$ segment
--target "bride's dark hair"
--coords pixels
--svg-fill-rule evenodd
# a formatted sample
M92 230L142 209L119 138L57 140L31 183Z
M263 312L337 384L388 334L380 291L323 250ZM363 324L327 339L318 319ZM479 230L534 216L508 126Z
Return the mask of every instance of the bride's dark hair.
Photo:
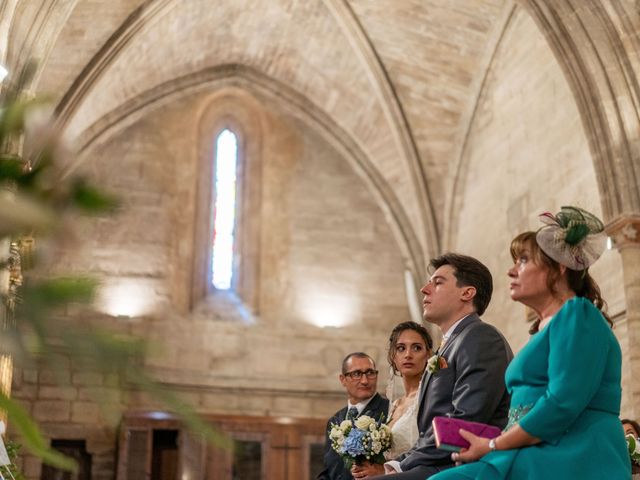
M432 351L433 347L433 342L432 338L424 326L412 321L407 321L398 324L392 331L389 338L389 345L387 359L394 373L398 373L394 363L394 356L396 352L396 344L401 333L407 330L412 330L418 333L424 341L428 351Z

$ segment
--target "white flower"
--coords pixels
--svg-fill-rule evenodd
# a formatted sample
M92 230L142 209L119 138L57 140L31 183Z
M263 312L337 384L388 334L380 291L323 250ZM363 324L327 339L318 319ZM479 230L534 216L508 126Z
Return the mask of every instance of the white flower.
M633 463L640 464L640 442L632 435L630 434L626 436L627 445L630 458Z
M388 426L384 424L378 425L374 418L364 415L352 421L347 420L342 422L340 425L332 424L329 433L332 449L342 457L346 465L351 465L354 461L358 461L364 459L377 463L385 462L382 454L388 450L391 446L391 432Z
M432 373L436 371L436 366L438 362L438 360L437 355L433 355L428 359L427 366L427 370Z
M428 359L426 370L430 373L434 373L442 369L449 368L446 359L441 355L435 354Z
M343 438L344 434L341 429L335 426L333 427L332 427L329 435L330 439L336 441Z
M362 430L366 430L369 429L370 425L373 424L375 425L375 420L372 418L368 416L364 415L362 415L355 420L355 425L358 429Z

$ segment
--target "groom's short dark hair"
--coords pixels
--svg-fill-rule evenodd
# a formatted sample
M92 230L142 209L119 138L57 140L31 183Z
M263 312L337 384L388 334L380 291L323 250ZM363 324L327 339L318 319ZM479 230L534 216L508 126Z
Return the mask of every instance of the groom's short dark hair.
M457 280L457 287L468 286L473 286L476 290L476 294L473 299L473 304L478 315L482 315L485 311L491 299L493 288L492 275L488 268L478 260L469 256L453 253L447 253L439 257L435 258L430 261L430 265L434 270L439 268L444 265L450 265L454 270L454 274Z
M375 369L375 361L367 354L363 352L353 352L349 354L343 359L342 366L342 374L348 373L347 372L347 365L350 359L354 357L357 358L368 358L372 363Z

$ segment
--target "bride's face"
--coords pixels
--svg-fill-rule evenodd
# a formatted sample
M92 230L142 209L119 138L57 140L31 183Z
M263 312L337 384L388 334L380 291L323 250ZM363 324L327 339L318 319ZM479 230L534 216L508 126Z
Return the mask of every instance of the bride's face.
M421 335L417 332L413 330L404 330L399 336L395 346L395 350L394 361L396 369L404 376L411 376L422 375L426 367L427 361L429 356L429 352Z

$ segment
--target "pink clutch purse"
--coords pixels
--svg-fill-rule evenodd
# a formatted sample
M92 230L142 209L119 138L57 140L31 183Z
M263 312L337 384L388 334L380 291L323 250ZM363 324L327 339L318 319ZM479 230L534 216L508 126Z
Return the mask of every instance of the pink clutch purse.
M458 433L461 428L470 432L478 436L490 439L499 436L502 431L497 427L482 423L467 421L455 418L438 416L433 419L432 423L437 447L446 450L456 452L468 447L469 443Z

